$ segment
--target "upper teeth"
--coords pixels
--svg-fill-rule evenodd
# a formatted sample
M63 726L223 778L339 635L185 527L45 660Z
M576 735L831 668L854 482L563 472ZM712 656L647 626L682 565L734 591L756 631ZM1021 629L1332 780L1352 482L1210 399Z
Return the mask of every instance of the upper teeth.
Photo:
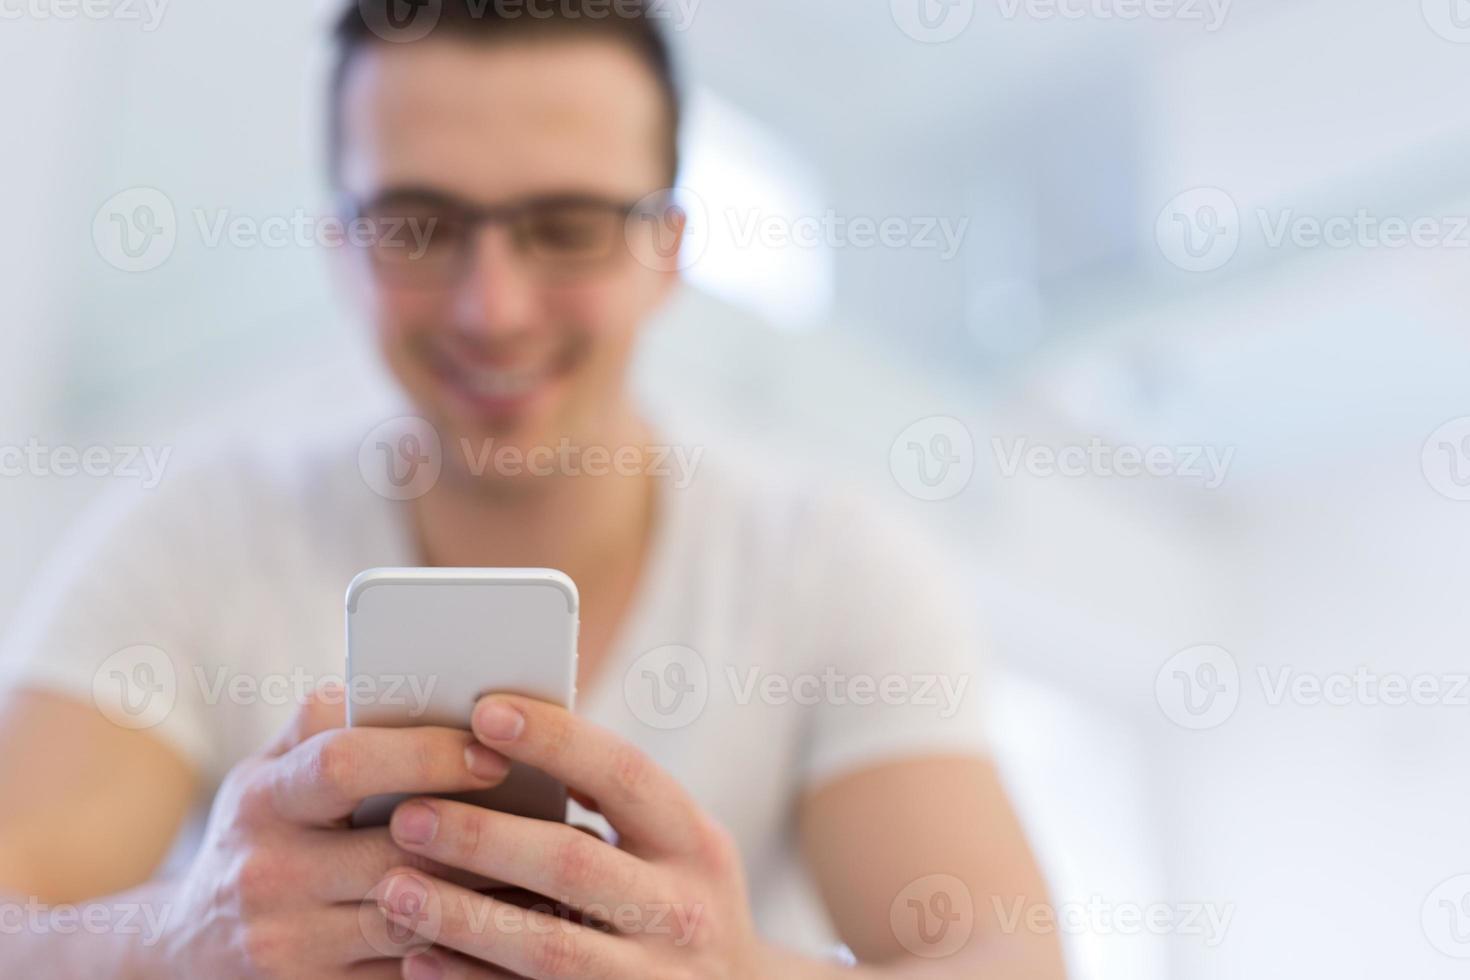
M469 387L479 394L495 397L515 397L528 391L539 381L539 375L529 370L476 370L466 372L464 376Z

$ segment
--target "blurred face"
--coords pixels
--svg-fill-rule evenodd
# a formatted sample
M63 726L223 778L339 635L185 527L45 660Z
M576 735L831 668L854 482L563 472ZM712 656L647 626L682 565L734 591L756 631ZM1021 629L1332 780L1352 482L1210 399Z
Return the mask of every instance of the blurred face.
M381 244L354 252L355 276L387 364L422 414L440 429L448 469L464 462L462 439L474 446L516 447L609 445L630 419L624 379L639 328L673 285L678 223L666 213L630 212L631 206L668 185L663 149L666 120L654 75L614 41L570 39L485 45L447 40L371 46L357 53L342 92L341 188L382 236Z

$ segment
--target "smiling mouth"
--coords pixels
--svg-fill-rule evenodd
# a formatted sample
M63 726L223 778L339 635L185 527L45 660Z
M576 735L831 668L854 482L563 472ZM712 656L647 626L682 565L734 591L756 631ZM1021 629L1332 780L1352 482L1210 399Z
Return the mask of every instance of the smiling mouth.
M529 394L545 380L546 375L544 371L526 368L511 369L481 368L460 368L455 371L455 383L477 397L496 399L516 399Z
M546 397L570 365L568 357L535 364L485 364L472 357L454 356L441 351L431 358L435 375L454 401L475 418L487 423L503 426L527 414Z

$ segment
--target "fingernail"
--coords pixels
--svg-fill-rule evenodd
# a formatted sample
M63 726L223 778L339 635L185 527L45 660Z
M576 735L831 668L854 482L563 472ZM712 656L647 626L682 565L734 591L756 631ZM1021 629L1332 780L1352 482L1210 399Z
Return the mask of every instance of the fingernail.
M427 906L428 894L424 885L414 876L407 874L399 874L392 879L385 890L381 903L386 913L402 919L417 921Z
M465 759L467 767L472 774L483 780L501 780L509 771L509 760L478 742L470 742L465 749Z
M404 974L407 980L440 980L444 975L444 966L442 960L432 952L421 952L407 957L404 964Z
M428 805L422 802L406 802L395 809L390 822L390 829L393 837L403 843L416 844L425 844L432 840L436 834L438 821L437 813Z
M491 699L482 703L475 715L475 730L478 735L494 741L512 741L520 735L525 725L525 720L522 714L507 703Z

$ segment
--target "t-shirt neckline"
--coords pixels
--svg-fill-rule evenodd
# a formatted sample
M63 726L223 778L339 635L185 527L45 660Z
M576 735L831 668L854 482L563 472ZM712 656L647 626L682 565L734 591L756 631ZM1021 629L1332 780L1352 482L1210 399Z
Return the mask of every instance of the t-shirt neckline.
M614 632L595 687L589 691L577 691L577 709L580 714L605 717L605 700L611 687L620 686L616 680L633 657L642 637L647 635L649 624L656 621L671 579L675 545L683 523L684 503L680 498L690 489L672 487L669 475L654 476L654 510L646 556L625 615ZM422 557L414 530L411 503L385 499L386 521L391 539L390 548L395 564L406 567L422 566Z

